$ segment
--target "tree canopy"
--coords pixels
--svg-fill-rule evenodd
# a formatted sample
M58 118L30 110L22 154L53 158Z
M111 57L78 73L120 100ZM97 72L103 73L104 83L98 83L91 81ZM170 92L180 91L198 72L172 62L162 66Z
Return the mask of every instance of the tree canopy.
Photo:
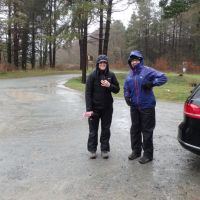
M101 0L97 1L89 0L85 1L81 0L4 0L0 1L0 61L9 64L16 69L39 68L44 68L48 66L52 68L56 67L58 55L56 50L65 48L72 53L74 44L79 44L79 51L76 55L80 61L79 65L83 76L82 82L85 82L87 66L87 61L88 51L94 58L101 53L108 54L110 61L114 64L122 66L126 64L127 56L131 50L137 49L142 51L147 62L151 64L155 64L164 59L166 64L172 71L184 61L189 61L199 66L200 58L200 2L196 0L160 0L159 4L159 8L154 5L155 1L151 0L133 0L128 2L135 5L128 27L124 26L122 21L112 19L113 6L119 2L118 0ZM95 22L99 23L99 28L92 34L88 34L88 26ZM73 62L70 58L66 62Z

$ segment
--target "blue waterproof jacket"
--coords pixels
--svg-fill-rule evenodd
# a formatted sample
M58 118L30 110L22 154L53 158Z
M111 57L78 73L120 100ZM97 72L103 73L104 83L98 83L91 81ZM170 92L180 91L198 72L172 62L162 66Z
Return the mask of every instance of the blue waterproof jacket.
M130 100L131 107L134 108L142 109L151 108L155 107L156 103L155 97L153 92L153 87L162 85L167 82L167 78L164 73L158 71L150 67L146 66L144 66L144 60L142 54L138 51L136 50L131 52L128 61L128 63L131 69L127 77L126 78L124 85L124 95L125 99L129 98ZM131 65L131 60L135 57L136 57L140 59L140 63L133 67ZM151 83L152 87L152 88L148 89L147 89L143 86L148 83Z

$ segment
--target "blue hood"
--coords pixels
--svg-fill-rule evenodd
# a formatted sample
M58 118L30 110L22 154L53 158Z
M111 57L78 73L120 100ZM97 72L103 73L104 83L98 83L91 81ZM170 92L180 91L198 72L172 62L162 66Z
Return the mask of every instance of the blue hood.
M134 58L138 58L140 61L140 62L139 66L143 66L144 64L144 60L143 56L140 51L136 50L132 51L131 52L128 59L128 63L131 69L132 69L131 62Z

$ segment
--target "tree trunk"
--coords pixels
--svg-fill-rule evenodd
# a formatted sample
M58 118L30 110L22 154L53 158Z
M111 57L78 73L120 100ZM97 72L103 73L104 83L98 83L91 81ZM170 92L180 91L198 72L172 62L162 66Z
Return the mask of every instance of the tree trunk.
M44 47L43 56L43 66L46 66L47 62L48 48L48 43L47 38L44 43Z
M173 26L172 39L172 48L174 51L175 45L175 34L176 22L175 17L173 21Z
M102 54L103 44L103 8L104 0L101 0L100 3L100 16L99 31L99 48L98 53L99 55Z
M163 46L162 41L163 34L161 30L162 30L162 27L160 23L159 30L159 38L158 36L159 40L159 43L158 41L159 45L159 58L162 54L162 44Z
M54 32L53 47L53 61L52 65L55 69L56 61L56 26L57 28L56 19L56 0L54 0L54 17L53 28Z
M79 25L79 39L80 55L80 68L82 72L82 83L86 84L86 77L87 61L88 60L87 53L87 42L88 26L88 12L85 10L84 9L82 14L80 14L79 19L81 19L81 23Z
M84 83L85 85L86 81L86 76L87 62L88 58L87 60L87 31L88 33L87 28L88 30L87 20L85 20L84 24L84 28L83 37L84 35L83 40L83 59L82 74L82 83Z
M40 54L39 63L41 69L43 66L43 40L41 36L40 43L40 51L39 49Z
M145 51L145 55L148 57L150 57L148 49L150 48L148 48L149 44L149 28L148 21L146 21L145 35L145 39L144 37L145 41L145 47L144 45Z
M22 58L21 62L22 70L26 70L27 62L28 46L28 32L29 22L26 22L23 28L22 33L22 40L21 44L22 48Z
M86 84L86 77L87 61L87 36L88 28L87 19L85 19L82 26L79 31L80 33L79 45L80 49L80 68L82 72L82 83Z
M10 65L12 62L12 50L11 45L12 47L11 34L11 1L9 0L8 3L8 34L7 49L7 61Z
M107 17L106 24L105 34L104 41L103 54L107 55L108 49L109 38L110 32L111 17L112 11L112 0L109 0L108 3Z
M33 11L32 16L32 43L31 41L32 45L32 50L31 61L32 69L35 69L35 14Z
M84 60L83 53L84 50L83 45L83 28L81 24L81 27L79 29L79 36L80 34L79 43L80 57L80 70L82 70L83 64L83 58Z
M42 44L42 40L43 41L41 37L40 42L40 51L39 49L40 53L40 56L39 61L40 69L44 68L43 67L43 53L42 48L43 50L42 46L43 48Z
M14 34L13 38L14 42L14 64L17 69L18 69L19 65L19 53L18 55L19 47L19 33L17 19L18 18L17 15L17 6L15 2L14 4L14 16L15 20L14 25L14 31L13 35Z
M52 0L50 0L49 11L49 21L50 19L49 26L49 39L50 37L49 44L49 64L51 68L52 66Z
M182 49L181 51L182 47L182 28L183 22L182 15L180 15L179 30L179 34L178 38L179 36L178 43L178 51L179 55L178 55L180 59L182 56Z

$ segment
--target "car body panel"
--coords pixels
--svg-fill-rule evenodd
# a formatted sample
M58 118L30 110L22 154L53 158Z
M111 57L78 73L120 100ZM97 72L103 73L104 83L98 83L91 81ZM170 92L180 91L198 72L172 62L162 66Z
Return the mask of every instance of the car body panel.
M182 122L180 124L178 128L178 140L181 145L186 149L196 154L200 155L200 83L192 92L190 96L187 99L185 103L184 110L184 118ZM193 106L197 109L195 110L189 109L187 111L187 105L195 105ZM189 110L190 112L191 113L186 112Z

